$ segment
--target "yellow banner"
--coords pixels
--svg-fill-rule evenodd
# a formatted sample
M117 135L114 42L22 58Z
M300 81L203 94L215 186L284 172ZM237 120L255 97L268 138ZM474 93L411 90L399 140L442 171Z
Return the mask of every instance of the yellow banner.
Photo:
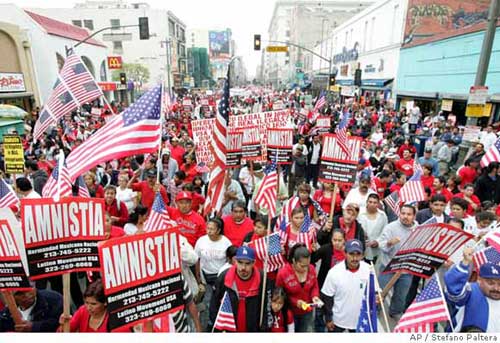
M288 46L267 46L266 49L267 52L288 52Z
M492 107L492 103L487 103L484 105L467 105L466 112L466 117L488 117L491 115Z
M22 143L20 137L15 135L3 135L4 140L3 142L4 150L5 168L5 172L11 174L19 174L24 172L24 153Z

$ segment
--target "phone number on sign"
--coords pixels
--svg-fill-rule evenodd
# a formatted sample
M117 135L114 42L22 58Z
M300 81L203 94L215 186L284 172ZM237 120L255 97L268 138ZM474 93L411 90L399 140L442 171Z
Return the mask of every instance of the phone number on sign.
M166 293L169 291L169 286L157 289L137 295L138 296L132 296L128 298L123 299L123 305L129 305L137 302L140 301L146 300ZM173 296L167 296L167 302L171 297Z
M87 254L92 252L91 248L75 248L73 249L67 249L56 251L48 252L43 254L43 258L49 258L53 257L70 255L79 254Z
M93 266L95 265L91 262L79 262L75 263L71 263L48 267L44 268L44 270L46 273L62 271L77 268L95 267Z
M129 315L124 318L125 323L128 323L136 321L140 319L143 319L148 318L152 316L166 311L172 308L172 304L171 303L168 303L158 306L153 309L148 309L135 314ZM131 309L135 312L136 309Z

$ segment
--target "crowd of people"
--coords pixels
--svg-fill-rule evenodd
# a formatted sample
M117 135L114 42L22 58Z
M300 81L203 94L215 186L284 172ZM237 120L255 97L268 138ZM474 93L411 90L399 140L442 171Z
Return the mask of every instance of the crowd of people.
M332 118L332 133L343 116L350 112L349 135L363 137L355 185L336 188L319 180L323 144L321 135L314 131L314 114L299 92L282 93L265 90L250 95L232 98L232 114L272 110L278 101L289 111L295 134L292 160L280 170L277 197L277 217L269 218L267 209L255 204L255 197L265 175L266 162L251 163L226 171L224 200L217 212L207 216L203 211L209 179L207 167L197 161L190 120L214 116L216 96L210 97L209 106L200 106L201 94L190 94L194 108L187 111L180 105L181 99L173 104L163 132L161 153L132 156L98 165L82 176L90 197L103 198L105 202L107 239L142 233L157 193L161 194L171 219L178 223L181 237L184 308L165 319L174 332L212 332L224 296L228 293L237 332L356 332L364 291L371 269L375 270L382 289L394 275L381 273L408 236L419 225L427 222L448 223L475 236L440 268L447 302L457 331L500 332L500 266L487 263L475 271L470 260L474 251L484 247L484 236L495 230L500 210L500 166L496 161L481 169L480 160L498 138L492 126L485 127L463 160L458 155L464 132L440 114L423 116L418 108L396 111L379 104L375 106L329 102L321 109L321 113ZM70 321L70 332L108 332L107 304L101 279L82 273L71 273L72 316L62 315L62 284L60 275L37 281L32 290L14 292L14 297L23 321L15 324L8 307L0 312L0 331L45 332L61 331L65 321ZM31 135L38 114L35 110L26 120L26 133L22 135L26 164L25 173L14 180L8 175L2 176L14 186L19 198L41 198L43 187L57 162L60 150L66 155L106 123L106 117L122 108L104 108L101 117L80 112L65 116L58 126L49 129L40 141L34 142ZM397 322L423 287L425 281L404 272L394 285L385 305L393 324ZM421 165L427 201L401 205L397 215L382 200L401 189L414 173L416 164ZM251 243L269 234L268 225L272 232L280 232L281 252L286 264L273 272L264 272L264 262L258 257ZM420 155L415 142L415 134L429 137ZM146 330L146 323L124 328L124 332ZM163 331L166 326L155 321L152 330ZM281 217L286 206L290 209L288 218Z

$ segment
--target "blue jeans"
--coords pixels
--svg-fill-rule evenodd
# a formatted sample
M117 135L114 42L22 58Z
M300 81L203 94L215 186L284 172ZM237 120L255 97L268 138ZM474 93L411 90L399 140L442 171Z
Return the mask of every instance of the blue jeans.
M393 293L390 304L389 311L390 316L396 315L404 313L406 309L406 299L412 280L412 275L408 274L401 274L401 275L394 285L393 288ZM393 277L394 273L390 273L386 274L379 274L379 282L381 289L384 289L392 277ZM383 268L380 268L380 272L385 269L385 265Z
M322 333L326 332L326 327L322 309L315 311L315 332Z
M314 311L301 315L294 315L294 318L295 332L314 332L314 327L315 311Z

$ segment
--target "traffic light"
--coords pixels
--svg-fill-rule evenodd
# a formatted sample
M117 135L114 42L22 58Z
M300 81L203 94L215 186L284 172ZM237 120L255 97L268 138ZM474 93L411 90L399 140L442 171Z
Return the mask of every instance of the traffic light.
M261 35L259 34L255 34L254 37L254 50L261 50Z
M120 72L120 84L125 85L127 84L126 73L122 72L121 74Z
M355 70L355 74L354 83L355 86L361 87L362 83L361 76L362 78L362 70L359 68Z
M336 78L335 74L330 74L329 79L329 87L330 87L334 86L336 82Z
M149 33L148 17L139 17L139 34L140 40L148 40L150 36Z

